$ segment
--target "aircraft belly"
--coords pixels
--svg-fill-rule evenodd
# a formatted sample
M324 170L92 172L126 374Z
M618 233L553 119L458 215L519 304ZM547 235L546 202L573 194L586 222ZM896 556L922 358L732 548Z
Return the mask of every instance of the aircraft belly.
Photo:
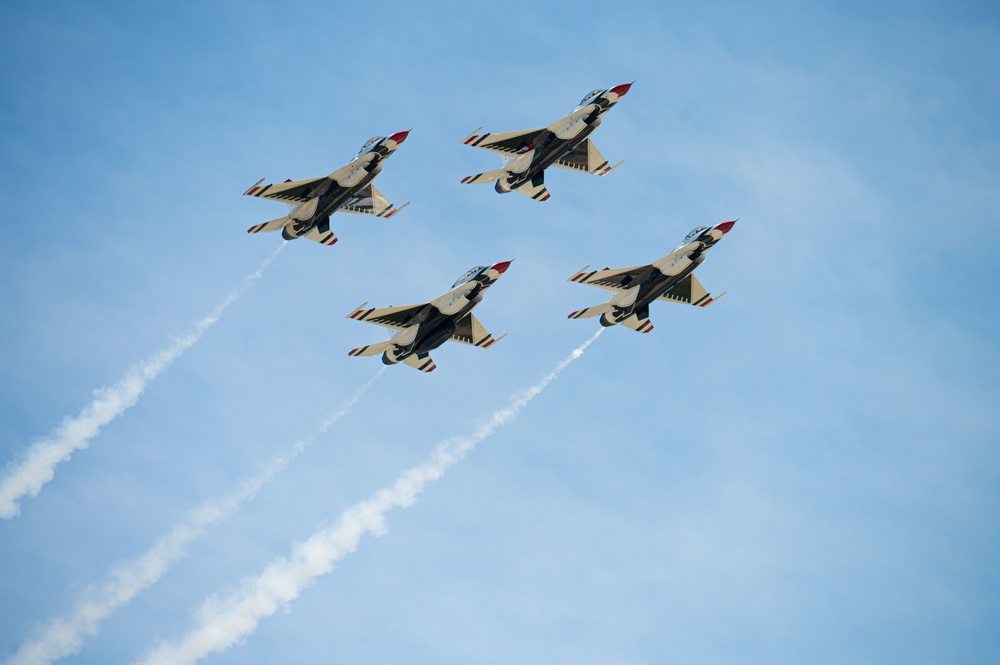
M334 190L322 204L314 217L317 220L330 215L337 211L361 189L373 180L375 176L371 174L368 178L358 184L347 187L335 182L332 189Z
M546 169L562 157L571 152L591 134L595 128L589 125L576 136L568 139L558 138L558 144L554 145L538 158L534 166L538 171Z
M418 339L414 342L413 346L412 353L419 354L431 351L443 345L452 335L456 328L454 323L458 318L450 316L443 317L434 324L428 325L422 333L418 335Z
M339 179L335 179L334 182L342 187L349 189L359 188L372 180L382 170L377 163L375 168L367 169L368 164L364 164L349 172L343 177Z
M671 275L664 275L665 279L657 284L654 288L650 288L644 297L644 304L649 304L658 299L667 293L691 274L692 274L699 264L695 263L689 261L687 267L679 273Z

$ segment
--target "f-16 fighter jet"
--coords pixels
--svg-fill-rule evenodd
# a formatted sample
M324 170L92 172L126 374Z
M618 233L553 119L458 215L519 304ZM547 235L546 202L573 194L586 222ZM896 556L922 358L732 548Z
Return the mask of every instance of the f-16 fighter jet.
M704 261L707 250L716 244L735 225L735 220L725 222L712 227L698 227L691 231L674 251L651 264L619 269L606 269L598 271L588 271L589 266L577 272L569 281L597 286L608 290L612 297L606 304L591 307L571 313L568 318L574 319L600 316L600 323L605 327L620 324L646 334L654 328L649 319L649 304L656 300L706 307L726 293L713 298L692 273Z
M249 228L248 233L270 232L281 229L283 239L289 240L303 236L326 245L333 245L339 240L330 229L330 215L339 210L346 212L389 218L407 206L409 202L396 209L371 183L381 173L384 161L403 143L410 131L404 131L385 137L374 137L367 141L353 160L328 176L261 186L263 178L246 191L245 195L280 201L289 204L290 210L288 215Z
M451 290L440 297L428 303L366 310L366 303L355 309L347 318L373 323L397 331L389 341L357 348L350 351L349 356L369 356L381 353L384 364L390 365L402 362L424 372L430 372L437 368L429 353L449 340L484 348L490 347L506 335L494 338L471 312L482 301L484 293L507 269L511 262L506 260L488 267L478 266L472 268L456 281Z
M498 193L516 191L539 201L546 201L550 196L544 185L544 172L549 165L605 176L622 163L610 166L588 137L601 124L604 114L628 92L632 83L615 86L606 90L601 89L590 91L569 115L544 128L513 132L477 134L480 128L462 142L467 145L500 153L504 162L500 169L465 177L462 184L474 184L496 182L495 189Z

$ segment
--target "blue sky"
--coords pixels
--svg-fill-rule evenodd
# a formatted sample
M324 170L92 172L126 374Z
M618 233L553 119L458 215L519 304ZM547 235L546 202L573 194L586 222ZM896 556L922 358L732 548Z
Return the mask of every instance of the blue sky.
M278 248L280 237L245 234L246 227L282 215L283 205L239 196L255 180L318 177L346 163L369 137L414 128L376 183L391 201L414 203L391 221L336 214L337 246L290 242L256 282L118 418L0 526L0 657L5 660L88 593L116 563L137 558L203 501L224 496L302 438L377 373L378 359L347 358L348 349L385 338L380 329L344 319L362 301L383 306L430 300L471 266L516 259L476 314L492 332L511 335L487 351L451 344L436 351L434 374L390 367L348 412L229 520L208 529L154 585L112 616L68 663L134 662L192 629L205 598L232 590L425 457L444 438L468 434L592 335L595 321L566 321L566 313L602 301L602 292L566 282L578 268L645 264L669 252L692 227L741 219L697 273L703 285L727 297L706 310L662 304L651 312L652 334L609 329L510 424L488 438L406 509L389 512L384 535L369 538L239 645L204 660L211 663L662 663L993 663L1000 657L1000 584L997 296L993 287L1000 235L1000 16L989 3L702 3L688 8L625 2L544 5L258 3L37 5L0 8L0 162L2 169L0 463L9 463L136 365L187 332ZM458 144L475 127L504 131L543 126L568 113L587 91L636 80L593 138L606 158L627 163L603 180L560 170L549 173L547 203L458 183L463 176L497 167L496 156Z

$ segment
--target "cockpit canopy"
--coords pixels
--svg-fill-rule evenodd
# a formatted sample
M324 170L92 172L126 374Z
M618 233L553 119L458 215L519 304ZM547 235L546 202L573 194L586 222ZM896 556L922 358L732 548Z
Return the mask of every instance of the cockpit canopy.
M602 89L595 89L587 94L581 101L578 106L583 106L591 102L606 91Z
M697 227L690 232L683 240L682 245L686 245L704 232L708 230L708 227Z
M384 139L384 137L376 136L368 140L362 147L358 154L360 156L370 151L373 146L380 141Z
M452 289L462 284L470 281L485 271L489 267L485 266L477 266L472 268L462 275L452 286Z

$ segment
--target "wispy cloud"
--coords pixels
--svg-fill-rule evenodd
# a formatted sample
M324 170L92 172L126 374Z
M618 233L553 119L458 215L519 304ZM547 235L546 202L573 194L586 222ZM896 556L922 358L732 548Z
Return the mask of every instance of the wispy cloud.
M513 396L507 406L498 410L472 434L447 440L437 446L426 461L403 472L394 483L379 490L369 498L346 509L333 524L315 533L306 541L295 546L290 557L277 560L266 567L261 574L244 582L242 588L226 597L210 597L198 612L198 626L178 641L158 646L140 661L141 665L179 665L193 663L212 653L222 652L253 634L260 621L297 598L301 592L319 577L332 571L335 563L356 549L362 537L368 533L379 535L385 532L385 515L392 509L410 507L429 483L438 479L477 445L501 427L512 421L525 406L540 393L602 333L603 327L533 386Z
M86 639L97 634L101 622L109 617L129 602L137 595L157 582L177 559L184 555L187 546L204 534L207 528L231 518L244 503L254 498L259 490L283 470L321 435L325 433L350 410L384 372L384 365L371 380L359 389L335 411L322 419L315 432L263 466L255 476L243 480L237 490L225 497L208 500L189 513L185 520L155 542L151 548L137 559L115 565L104 580L90 590L66 616L52 621L37 638L26 641L8 661L9 665L45 665L80 652Z
M87 447L90 441L107 425L136 403L150 382L171 365L173 361L198 342L206 331L217 323L224 311L230 306L261 277L265 268L270 264L285 245L283 242L255 271L247 276L242 284L229 293L207 316L196 323L191 331L133 367L114 385L97 390L92 402L83 408L77 416L65 418L62 424L45 437L34 442L18 460L9 463L0 484L0 518L11 519L20 513L19 501L26 496L36 496L44 485L53 478L56 465L69 459L73 452Z

